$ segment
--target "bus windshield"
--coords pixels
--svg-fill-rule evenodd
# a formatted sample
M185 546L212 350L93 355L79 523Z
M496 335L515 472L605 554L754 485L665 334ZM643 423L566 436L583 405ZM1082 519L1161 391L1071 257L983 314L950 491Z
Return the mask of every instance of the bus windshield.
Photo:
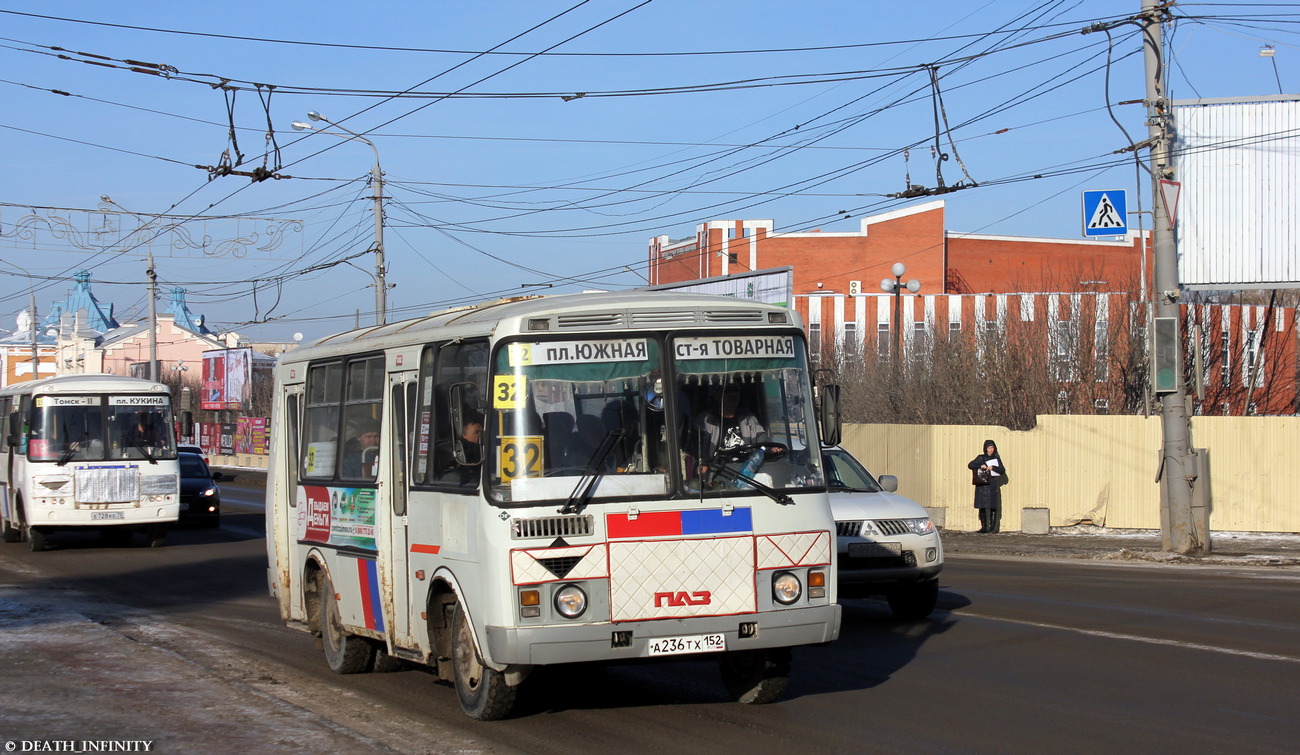
M63 464L73 461L91 461L172 458L176 455L169 397L160 395L139 396L60 395L35 397L28 457L33 461L53 461Z
M582 478L599 478L589 492L593 498L715 494L756 490L753 481L772 490L824 486L813 428L807 425L811 400L802 340L792 335L678 337L664 345L653 337L509 343L497 352L491 379L489 473L493 497L504 502L563 500L575 494ZM728 470L741 472L748 480L726 474Z

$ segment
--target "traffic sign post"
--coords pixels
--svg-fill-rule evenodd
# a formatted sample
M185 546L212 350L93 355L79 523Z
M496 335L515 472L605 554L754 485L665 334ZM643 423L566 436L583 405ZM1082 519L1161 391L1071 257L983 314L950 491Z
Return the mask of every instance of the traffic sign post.
M1126 190L1097 190L1082 192L1083 218L1084 237L1115 236L1128 235Z

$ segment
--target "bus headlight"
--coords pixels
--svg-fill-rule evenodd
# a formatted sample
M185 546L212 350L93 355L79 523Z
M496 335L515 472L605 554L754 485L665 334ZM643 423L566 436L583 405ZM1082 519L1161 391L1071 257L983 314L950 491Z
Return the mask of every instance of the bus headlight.
M790 605L798 601L802 595L803 587L797 576L790 572L780 572L773 576L773 598L782 605Z
M583 614L587 606L587 595L578 585L570 584L562 587L554 594L554 605L558 613L567 618L571 619L579 617Z

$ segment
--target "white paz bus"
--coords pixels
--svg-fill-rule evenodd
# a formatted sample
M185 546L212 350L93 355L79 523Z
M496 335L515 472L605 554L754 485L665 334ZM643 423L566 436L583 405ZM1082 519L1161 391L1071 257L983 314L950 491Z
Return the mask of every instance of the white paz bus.
M34 552L46 549L49 534L61 530L97 528L109 542L123 542L138 528L146 529L151 546L164 545L168 525L176 521L179 509L179 481L170 393L165 385L139 379L100 374L58 376L21 383L0 390L0 456L0 518L5 543L25 539Z
M780 307L712 296L627 292L503 300L332 336L281 356L277 367L267 508L270 589L287 624L321 636L329 666L338 673L366 672L397 658L426 664L452 683L468 716L492 720L509 714L519 685L537 665L695 655L718 659L727 688L741 702L772 702L787 686L791 647L832 641L840 628L834 581L835 528L828 504L803 332L796 313ZM825 385L820 406L827 441L838 438L837 390Z

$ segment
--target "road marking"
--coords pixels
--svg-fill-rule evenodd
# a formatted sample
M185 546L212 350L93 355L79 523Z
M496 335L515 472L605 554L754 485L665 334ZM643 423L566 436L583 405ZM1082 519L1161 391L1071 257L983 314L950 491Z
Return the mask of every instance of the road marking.
M1217 646L1156 638L1098 630L1093 630L1070 626L1006 618L974 613L960 612L952 612L954 615L1029 626L1039 628L1059 630L1108 639L1116 639L1196 650L1200 650L1261 660L1300 663L1300 657L1296 657L1232 649Z

